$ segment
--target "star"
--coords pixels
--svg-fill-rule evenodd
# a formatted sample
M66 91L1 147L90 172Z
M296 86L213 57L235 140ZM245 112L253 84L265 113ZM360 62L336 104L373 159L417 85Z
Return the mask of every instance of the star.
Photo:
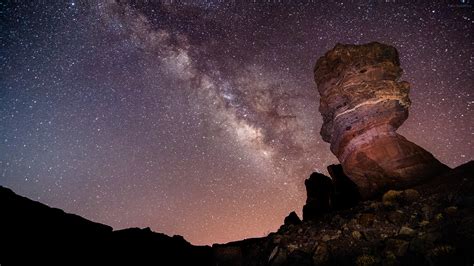
M368 4L346 1L337 3L323 2L242 3L219 1L174 2L160 1L92 1L86 5L78 1L32 5L25 2L11 1L2 5L2 47L0 57L2 73L0 95L0 174L0 184L26 196L118 229L129 227L149 227L158 232L182 235L193 244L211 244L258 236L278 228L287 214L294 210L300 214L305 198L304 180L314 171L325 172L328 164L339 163L319 134L322 123L312 70L317 59L338 43L363 43L378 41L397 47L404 72L402 79L411 83L409 118L398 132L429 151L451 168L473 159L472 136L473 129L472 14L469 2L458 5L430 2L423 3L375 2Z

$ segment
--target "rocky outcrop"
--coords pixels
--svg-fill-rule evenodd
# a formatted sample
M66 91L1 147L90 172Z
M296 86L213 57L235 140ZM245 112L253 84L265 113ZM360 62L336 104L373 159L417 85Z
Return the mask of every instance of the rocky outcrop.
M238 262L234 264L217 264L225 265L363 265L472 265L474 261L474 188L474 160L409 189L388 191L383 197L360 202L354 207L321 215L315 220L305 221L298 225L290 224L282 225L278 231L265 237L219 245L219 249L229 256L227 261ZM236 260L230 260L231 253Z
M334 186L334 195L332 201L332 209L339 210L349 208L355 206L360 200L360 194L357 186L343 171L343 167L339 164L337 165L331 165L327 167L327 169L332 179Z
M306 203L303 207L303 220L306 221L315 219L319 217L323 214L328 212L332 210L331 204L331 200L334 194L334 187L331 178L328 177L320 173L314 172L309 178L305 180L305 184L307 195Z
M341 165L331 165L327 167L331 177L328 177L320 173L314 172L309 178L305 180L305 184L307 195L306 203L303 208L303 220L306 221L318 219L320 217L324 214L332 211L345 209L355 206L360 201L360 196L356 184L349 179L344 173ZM290 214L287 218L291 216Z
M19 196L8 189L0 187L0 235L3 246L0 255L0 264L5 265L31 265L35 264L56 265L120 265L133 260L133 265L234 265L239 266L278 265L467 265L474 263L474 175L474 162L470 162L413 188L402 190L391 190L379 199L360 202L352 208L326 213L313 220L299 222L295 213L290 215L287 221L279 230L264 237L208 246L193 246L179 236L171 237L144 229L135 228L113 231L111 227L89 221L85 219ZM330 178L316 173L313 179L325 182Z
M389 188L402 188L416 183L448 169L427 151L396 133L397 128L407 119L410 102L408 95L410 86L408 82L399 80L402 73L397 50L391 46L374 42L363 45L346 45L338 44L317 61L314 71L315 79L320 96L320 111L323 117L323 124L320 132L323 140L331 144L331 150L341 162L344 172L348 176L356 183L363 198L369 198Z
M286 217L285 217L284 221L284 225L291 225L289 224L296 225L301 224L302 222L301 220L295 212L293 211Z

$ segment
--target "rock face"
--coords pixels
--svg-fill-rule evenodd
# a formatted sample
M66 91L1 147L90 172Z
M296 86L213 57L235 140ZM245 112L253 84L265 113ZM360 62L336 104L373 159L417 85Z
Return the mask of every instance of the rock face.
M306 203L303 207L303 221L312 220L318 217L322 214L329 212L331 209L331 200L334 193L334 189L332 181L330 178L320 173L314 172L309 178L305 180L305 185L307 193L307 198Z
M230 266L289 265L473 265L474 259L474 160L410 189L401 191L391 190L381 198L361 202L352 208L320 215L317 221L299 222L296 214L290 214L289 222L282 225L278 231L262 237L209 246L194 246L179 236L170 237L147 229L132 228L116 231L108 226L89 221L76 215L69 214L17 195L10 190L0 186L0 238L3 245L0 251L0 264L5 265L120 265L132 260L134 265L226 265ZM313 188L313 181L327 183L330 178L320 174L313 174L309 188ZM317 199L319 190L312 190L308 194Z
M267 265L271 266L306 265L409 265L473 265L474 261L474 187L474 160L466 164L430 179L409 189L397 191L393 190L386 193L385 197L360 202L350 209L336 210L319 216L316 221L304 221L298 225L290 224L282 225L277 232L271 233L265 237L233 242L221 245L214 245L213 250L220 253L222 259L213 265L246 265L250 266ZM384 204L389 199L390 204Z
M303 220L305 221L318 219L324 214L332 211L346 209L355 206L360 200L360 196L358 190L357 185L346 176L343 171L341 165L331 165L327 167L331 177L329 177L317 172L312 173L310 177L304 181L307 193L307 198L306 203L303 207ZM292 212L285 220L285 225L288 218L296 213Z
M340 164L336 165L331 165L327 167L327 169L332 179L334 186L334 194L332 204L333 209L338 210L349 208L355 206L360 200L360 196L357 185L346 175L344 174L342 166Z
M285 225L289 225L291 224L296 225L301 224L302 221L300 219L297 214L293 211L286 217L285 216L284 223Z
M323 140L331 144L331 150L337 157L341 163L345 173L357 184L362 198L368 198L380 193L389 188L400 188L414 184L450 168L441 163L425 150L396 133L397 128L408 118L408 109L411 103L408 95L410 86L408 82L399 80L402 73L397 50L391 46L374 42L363 45L344 45L338 44L317 61L314 72L315 79L320 96L320 111L323 117L323 124L320 132Z

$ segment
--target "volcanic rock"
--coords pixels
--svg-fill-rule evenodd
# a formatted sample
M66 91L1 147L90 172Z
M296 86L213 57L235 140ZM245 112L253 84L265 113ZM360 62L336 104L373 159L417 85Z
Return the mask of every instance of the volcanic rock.
M331 199L334 193L334 189L332 179L320 173L314 172L309 178L305 180L305 185L307 193L307 198L306 203L303 208L303 220L305 221L314 219L318 217L322 214L329 212L331 209Z
M416 231L408 227L402 226L399 232L400 235L411 236L417 233L416 232Z
M354 207L321 215L315 220L282 227L268 236L209 246L194 246L179 236L171 237L146 229L132 228L114 231L111 227L93 222L18 196L10 190L0 186L0 238L5 244L0 252L0 264L5 265L33 265L38 263L48 265L73 265L120 264L133 260L133 265L243 265L247 266L268 265L463 265L471 265L474 261L474 211L472 205L454 204L460 200L474 197L474 160L413 188L417 193L398 190L393 200L395 205L385 206L380 198L360 202ZM416 200L408 205L403 203L410 194L416 195ZM316 179L327 185L324 175L317 175ZM389 218L395 213L401 213L403 217ZM313 197L314 188L309 185ZM24 249L30 246L35 248Z
M300 224L280 227L278 231L262 238L229 243L223 246L240 246L242 253L240 265L306 265L308 256L312 256L312 265L471 265L474 260L474 225L474 212L471 205L456 205L447 198L450 194L454 200L472 197L474 190L474 160L414 187L410 190L393 191L388 199L391 205L383 205L381 197L361 202L352 208L340 210L332 210L328 213L321 214L314 220L305 220ZM327 185L324 175L314 174L310 180L318 179ZM310 190L308 194L317 197L312 186L307 186ZM428 210L432 214L428 220L423 213ZM434 218L435 214L446 216L438 221ZM456 215L447 215L451 211Z
M290 224L294 225L301 224L302 221L301 220L295 212L293 211L286 217L285 217L284 221L284 225L290 225Z
M334 194L332 202L333 209L337 210L349 208L357 205L358 201L360 200L360 196L357 185L346 175L344 174L343 170L342 165L338 164L336 165L328 165L327 169L332 179L334 186Z
M376 195L390 188L403 188L417 183L442 172L449 168L434 158L432 154L396 133L397 128L408 118L408 109L411 103L408 94L410 86L408 82L399 80L402 73L397 50L391 46L374 42L369 44L359 45L346 45L338 44L317 61L314 72L316 82L320 96L320 111L323 117L323 124L320 132L323 140L331 144L331 150L341 162L344 172L348 176L357 184L361 196L365 199Z

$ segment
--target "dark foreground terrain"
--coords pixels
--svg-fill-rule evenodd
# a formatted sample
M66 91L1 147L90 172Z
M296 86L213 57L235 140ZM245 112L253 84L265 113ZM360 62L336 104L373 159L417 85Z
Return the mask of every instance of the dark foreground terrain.
M53 208L18 195L6 188L0 187L0 242L0 265L142 265L212 265L212 251L210 246L193 246L180 236L170 237L164 234L152 232L149 228L141 229L135 228L113 231L112 227L93 222L76 215L66 213L59 209Z
M328 213L315 220L302 222L297 219L290 219L275 233L271 233L267 237L213 246L216 260L226 262L218 265L370 265L474 265L474 162L471 161L433 179L428 183L409 189L397 191L393 190L374 200L361 202L352 208Z
M108 226L90 221L17 195L7 188L0 187L0 265L112 265L116 264L133 265L454 265L474 265L474 162L471 161L433 179L427 183L407 190L391 191L374 200L361 202L353 208L327 213L314 220L301 222L295 214L291 215L278 231L263 238L249 239L221 245L205 246L193 246L180 236L171 237L145 229L134 228L115 231Z

